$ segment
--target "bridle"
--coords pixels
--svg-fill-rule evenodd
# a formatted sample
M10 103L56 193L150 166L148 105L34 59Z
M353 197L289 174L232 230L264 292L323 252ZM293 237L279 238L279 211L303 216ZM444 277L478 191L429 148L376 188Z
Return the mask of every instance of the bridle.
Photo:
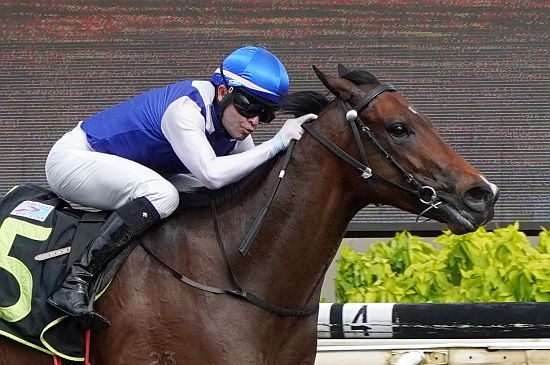
M360 176L365 179L374 178L418 196L419 201L429 206L418 215L417 221L427 212L432 209L437 209L439 205L443 203L439 198L434 188L430 186L420 183L414 176L401 166L395 158L391 156L375 137L370 129L363 121L360 116L363 111L368 108L371 102L382 93L397 91L390 83L382 83L371 90L353 107L346 101L342 101L348 110L346 113L346 119L350 124L354 137L356 143L360 153L361 162L343 150L316 129L312 122L305 123L301 126L315 139L330 151L350 165L361 172ZM405 182L410 185L412 189L390 180L374 172L369 166L366 152L362 142L360 132L364 133L376 148L399 172L403 177Z

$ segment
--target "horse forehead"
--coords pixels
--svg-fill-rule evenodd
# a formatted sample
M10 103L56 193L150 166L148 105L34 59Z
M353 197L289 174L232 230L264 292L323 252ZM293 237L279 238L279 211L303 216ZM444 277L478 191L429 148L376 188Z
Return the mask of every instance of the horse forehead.
M401 94L397 91L389 91L382 94L384 96L386 96L385 100L389 103L396 107L400 107L406 109L411 105L409 101Z
M384 92L376 97L371 104L374 109L378 109L381 113L390 114L407 114L409 111L416 115L420 115L412 106L409 101L397 92Z
M367 109L377 118L388 123L399 120L408 122L414 125L427 127L423 128L426 132L434 130L432 122L426 115L422 113L409 101L403 96L397 92L386 92L376 97Z

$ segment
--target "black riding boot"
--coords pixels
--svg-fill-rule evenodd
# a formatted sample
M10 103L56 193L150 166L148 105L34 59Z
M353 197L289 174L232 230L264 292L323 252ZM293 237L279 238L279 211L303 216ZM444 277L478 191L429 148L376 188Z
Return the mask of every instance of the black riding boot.
M123 206L111 214L99 231L98 235L71 267L69 273L60 287L48 298L48 302L58 309L74 317L79 317L85 327L108 327L111 323L98 313L93 312L89 307L90 297L89 288L92 282L106 265L112 259L136 238L160 220L158 213L146 197L141 197Z

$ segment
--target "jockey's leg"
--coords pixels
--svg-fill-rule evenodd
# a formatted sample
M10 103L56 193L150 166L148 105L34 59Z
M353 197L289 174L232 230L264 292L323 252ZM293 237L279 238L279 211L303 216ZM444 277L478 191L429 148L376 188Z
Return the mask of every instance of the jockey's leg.
M103 210L116 210L130 201L139 197L147 197L162 218L165 218L174 212L179 203L179 194L174 185L161 175L145 166L130 160L114 155L94 151L87 142L85 133L77 126L55 143L48 156L46 163L46 176L51 189L59 196L71 202Z
M97 313L91 312L88 306L89 300L88 295L90 286L92 282L111 259L112 259L137 237L138 237L154 224L159 221L160 217L156 210L146 198L142 197L130 202L112 213L100 230L99 234L86 249L82 255L71 267L69 273L59 289L48 298L48 302L62 311L72 316L81 317L84 324L92 324L108 326L109 321Z
M87 290L92 280L106 264L129 243L160 219L168 216L178 207L179 195L176 188L163 177L154 171L133 161L116 156L93 151L87 142L84 132L78 127L59 140L51 150L46 163L46 175L52 190L65 199L86 206L107 210L115 210L101 229L99 235L71 268L68 276L59 290L51 295L50 301L53 305L70 314L89 320L93 315L88 308Z

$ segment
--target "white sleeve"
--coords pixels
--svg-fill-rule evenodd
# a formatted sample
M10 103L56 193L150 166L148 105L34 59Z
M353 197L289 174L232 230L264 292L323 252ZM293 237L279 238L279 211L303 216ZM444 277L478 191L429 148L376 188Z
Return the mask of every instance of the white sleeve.
M248 136L238 148L244 152L217 157L205 134L205 120L200 112L200 108L191 100L187 97L182 97L173 102L167 109L162 119L161 128L164 135L170 143L176 154L193 175L209 189L216 189L236 181L246 176L277 153L273 143L269 140L255 147L251 138L247 143Z
M231 153L232 154L241 153L249 150L255 148L255 144L254 143L251 135L248 135L245 139L241 141L237 141L237 143L234 149Z

